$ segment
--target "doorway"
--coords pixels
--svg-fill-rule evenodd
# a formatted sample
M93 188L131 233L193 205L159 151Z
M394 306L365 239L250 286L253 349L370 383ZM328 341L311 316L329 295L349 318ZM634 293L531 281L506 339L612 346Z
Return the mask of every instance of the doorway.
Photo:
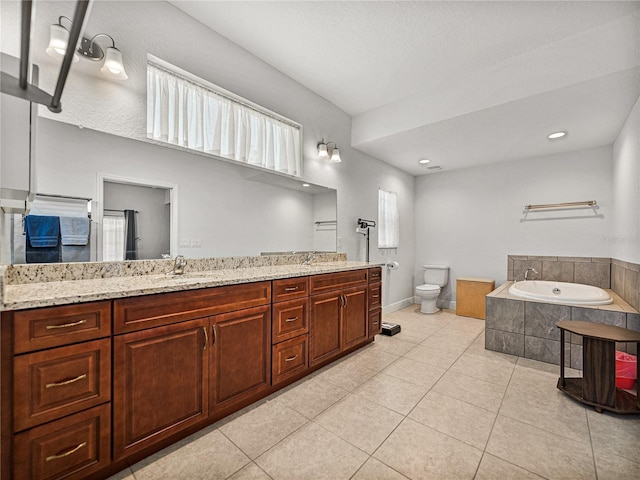
M177 186L172 184L99 174L98 184L99 188L98 197L99 207L96 213L99 229L97 255L99 261L115 261L157 259L175 256L177 233Z

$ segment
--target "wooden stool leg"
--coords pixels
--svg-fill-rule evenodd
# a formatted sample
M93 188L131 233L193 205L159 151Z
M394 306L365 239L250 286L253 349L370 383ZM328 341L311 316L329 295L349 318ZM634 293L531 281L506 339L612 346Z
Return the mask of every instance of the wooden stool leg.
M615 407L616 394L615 381L615 342L587 337L583 337L583 398L588 401L600 404L604 406Z

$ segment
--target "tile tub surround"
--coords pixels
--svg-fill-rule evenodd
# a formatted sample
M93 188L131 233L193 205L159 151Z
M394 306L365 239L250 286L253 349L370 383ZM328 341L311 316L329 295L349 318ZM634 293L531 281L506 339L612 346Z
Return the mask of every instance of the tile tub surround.
M557 281L591 285L606 289L611 289L635 309L640 311L640 265L615 259L602 257L572 257L550 256L508 255L507 260L507 280L522 280L526 268L535 268L539 273L530 278L542 280Z
M306 256L239 257L218 259L187 260L186 274L178 276L167 276L165 272L171 271L173 260L117 262L115 266L108 262L97 262L80 264L30 265L7 266L2 283L2 300L0 310L14 310L92 301L220 286L352 270L378 265L364 262L347 261L344 255L336 257L331 255L316 259L312 265L301 265ZM114 271L127 272L121 276L113 275ZM289 258L289 263L285 263L282 257Z
M579 320L614 325L640 331L640 315L637 310L623 300L621 296L609 290L614 300L613 304L594 307L587 307L553 304L531 301L526 301L512 295L508 291L513 282L506 282L487 296L486 303L485 349L515 355L557 365L560 360L560 333L556 326L557 322L564 320ZM565 365L578 369L582 369L582 343L580 337L572 335L565 337ZM634 344L618 344L617 349L636 354Z

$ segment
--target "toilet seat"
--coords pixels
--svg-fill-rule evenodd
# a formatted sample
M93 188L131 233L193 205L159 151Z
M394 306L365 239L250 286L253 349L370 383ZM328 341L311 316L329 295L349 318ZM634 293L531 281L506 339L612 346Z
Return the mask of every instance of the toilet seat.
M423 284L416 287L416 290L425 292L434 291L439 291L440 287L436 285L427 284Z

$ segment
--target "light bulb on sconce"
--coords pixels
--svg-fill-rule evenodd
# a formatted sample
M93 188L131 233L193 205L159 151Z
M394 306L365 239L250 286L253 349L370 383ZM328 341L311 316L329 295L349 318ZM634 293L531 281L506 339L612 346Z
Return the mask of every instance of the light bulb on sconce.
M115 40L109 35L104 33L100 33L90 38L83 37L80 45L73 57L73 62L77 62L80 54L80 57L94 61L100 61L104 59L104 63L100 70L104 75L114 79L125 80L129 77L125 71L121 52L115 46ZM64 16L60 16L57 24L51 25L50 32L50 41L45 53L54 58L63 58L67 49L69 38L69 30L62 25L62 19L66 19L72 25L72 21L68 18ZM95 43L95 39L102 36L108 37L111 40L112 46L106 48L106 53Z
M339 163L342 161L340 155L339 150L335 142L331 141L325 143L324 138L317 144L319 158L325 159L330 157L330 161L333 163ZM333 143L334 147L332 149L328 146Z

